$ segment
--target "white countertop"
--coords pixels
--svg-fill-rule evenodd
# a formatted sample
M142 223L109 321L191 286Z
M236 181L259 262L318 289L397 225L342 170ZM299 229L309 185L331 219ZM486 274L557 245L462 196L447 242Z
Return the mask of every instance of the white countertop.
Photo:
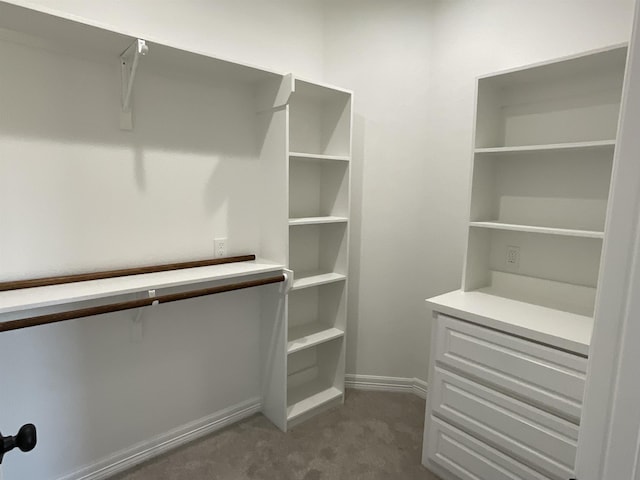
M435 311L508 333L586 356L588 355L593 326L593 318L510 299L478 291L468 291L458 290L427 299L427 304Z

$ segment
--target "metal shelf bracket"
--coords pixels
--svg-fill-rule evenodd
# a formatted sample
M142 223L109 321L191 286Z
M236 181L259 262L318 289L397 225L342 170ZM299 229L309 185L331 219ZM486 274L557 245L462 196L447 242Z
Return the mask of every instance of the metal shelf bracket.
M148 54L149 48L146 44L145 40L137 39L120 55L121 65L121 77L122 99L122 109L120 117L120 128L123 130L133 130L133 125L131 99L135 77L140 57Z

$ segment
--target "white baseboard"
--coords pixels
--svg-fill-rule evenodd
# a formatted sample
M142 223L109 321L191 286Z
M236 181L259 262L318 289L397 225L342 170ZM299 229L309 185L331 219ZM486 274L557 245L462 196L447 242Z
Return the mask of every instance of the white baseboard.
M427 393L427 382L423 380L416 378L413 379L412 389L414 394L424 399L426 399Z
M103 480L111 477L159 455L239 421L256 413L261 410L261 398L255 398L220 411L196 421L187 424L137 444L118 452L95 463L84 467L72 473L59 478L58 480Z
M427 386L427 382L417 378L391 377L367 375L349 374L345 374L345 387L349 388L365 390L414 393L422 398L426 398Z
M104 480L144 462L192 441L221 429L261 411L261 403L260 398L254 398L177 428L147 440L115 453L92 464L85 466L74 472L58 478L58 480ZM426 399L427 382L416 378L388 377L378 376L346 374L345 379L345 387L356 389L413 393Z

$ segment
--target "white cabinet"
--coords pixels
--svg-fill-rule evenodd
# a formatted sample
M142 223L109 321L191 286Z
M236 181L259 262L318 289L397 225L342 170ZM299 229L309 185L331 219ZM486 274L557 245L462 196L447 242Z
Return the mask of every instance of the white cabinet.
M470 470L478 478L489 480L502 477L496 476L495 469L511 468L510 473L517 476L508 478L541 478L553 480L566 480L572 476L576 456L580 414L587 362L586 358L447 316L438 314L434 326L434 351L426 416L423 463L440 474L434 464L455 473L464 472L469 448L477 452L472 456L485 455L478 470ZM499 467L495 465L498 458L504 460L508 457L512 460ZM451 439L451 431L462 437L457 442ZM480 442L486 444L483 451L476 451ZM489 472L486 477L479 474L484 471ZM453 452L446 454L447 448Z
M293 272L294 279L291 291L288 296L287 391L287 427L307 418L320 411L343 401L344 387L346 311L348 260L352 94L348 91L295 78L289 105L289 136L288 191L289 235L287 264Z
M617 46L558 61L478 78L467 247L462 289L427 300L434 313L430 382L422 462L445 478L493 480L502 478L566 480L573 476L598 281L626 58L626 46Z
M503 480L549 480L549 478L511 457L492 447L487 443L476 438L449 424L434 417L429 424L429 429L425 437L425 443L428 449L425 454L434 464L454 474L461 480L476 480L480 479Z
M561 478L569 477L575 461L578 427L574 424L520 400L441 368L437 368L432 382L434 393L432 414L458 425L475 436L481 438L503 450L509 450L512 455L530 464L535 465Z
M553 348L455 319L439 314L436 332L435 362L451 369L462 371L485 384L508 393L516 397L525 398L529 402L568 418L577 423L579 420L585 382L587 358L562 351Z

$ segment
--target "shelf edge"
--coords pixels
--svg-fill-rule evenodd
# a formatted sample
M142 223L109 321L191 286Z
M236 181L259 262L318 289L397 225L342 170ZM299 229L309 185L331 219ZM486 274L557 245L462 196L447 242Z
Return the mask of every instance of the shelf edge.
M336 387L332 386L318 392L290 405L287 405L287 421L292 421L329 403L343 396L343 392ZM293 412L297 406L300 411ZM309 405L305 405L306 402Z
M322 216L318 217L295 217L289 218L289 225L291 226L310 225L327 224L344 223L348 223L349 219L347 217L331 216Z
M513 146L497 147L480 147L474 149L474 153L479 155L488 154L526 153L560 151L615 148L616 140L602 140L600 141L573 142L549 144Z
M544 227L529 225L512 224L497 222L485 222L473 221L468 223L470 227L512 231L517 231L529 233L535 233L551 235L566 236L583 238L602 239L604 238L604 231L597 231L570 229L551 227Z
M324 274L320 274L301 278L296 280L294 276L294 281L291 290L297 290L306 288L316 286L343 281L346 281L347 276L343 274L331 273Z
M296 158L304 160L311 160L334 161L341 161L348 162L351 160L351 156L347 155L334 155L318 154L303 152L289 152L289 158Z
M291 354L328 342L345 336L345 332L335 327L331 327L322 331L291 340L287 341L287 353ZM306 344L297 346L295 345L291 345L310 337L318 337L317 339L313 340ZM321 336L324 332L325 336Z

